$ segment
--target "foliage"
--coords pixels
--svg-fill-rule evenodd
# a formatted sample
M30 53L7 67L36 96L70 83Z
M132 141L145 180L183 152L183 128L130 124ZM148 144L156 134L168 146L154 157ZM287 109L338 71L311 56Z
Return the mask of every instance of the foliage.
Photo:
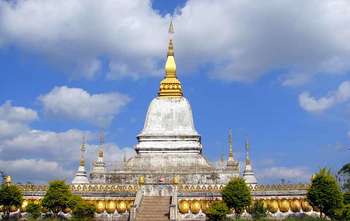
M207 212L207 217L208 217L210 221L220 221L224 220L226 216L229 212L229 208L227 206L225 202L221 201L216 201L215 203L214 201L208 209Z
M254 220L259 220L266 217L267 215L267 209L266 209L261 201L258 201L254 202L252 206L249 208L249 212Z
M17 186L13 185L9 185L3 184L0 188L0 205L2 205L4 210L4 217L5 219L9 218L11 206L20 207L23 201L23 195L21 191Z
M41 206L38 204L36 204L32 202L31 202L27 205L26 209L27 213L29 213L31 218L36 219L40 217L41 213Z
M321 219L323 214L331 218L335 217L336 210L342 208L343 204L343 196L339 186L335 178L331 173L329 169L323 168L317 174L316 173L312 179L311 185L309 189L307 194L307 198L311 205L315 207L319 208Z
M77 195L73 195L73 193L70 198L68 203L68 207L72 209L72 210L80 203L82 203L82 199L81 196Z
M283 221L325 221L325 220L318 217L316 217L305 215L299 215L297 216L290 216L284 219Z
M78 220L91 220L93 217L94 219L95 207L95 206L81 201L74 207L73 212L73 219Z
M73 202L71 201L73 196L69 187L63 180L54 180L49 183L49 187L42 201L42 206L46 208L50 211L51 211L56 217L59 212L64 210L65 208L69 208L69 204Z
M350 192L346 192L345 194L344 192L343 199L344 204L350 204Z
M246 207L250 206L250 205L252 201L250 190L248 186L246 184L244 179L240 177L236 177L238 178L234 178L223 188L222 193L222 197L227 206L234 209L237 217L239 217L242 213Z
M338 177L339 175L342 179L341 181L343 190L346 191L350 192L350 163L348 163L344 165L338 172Z

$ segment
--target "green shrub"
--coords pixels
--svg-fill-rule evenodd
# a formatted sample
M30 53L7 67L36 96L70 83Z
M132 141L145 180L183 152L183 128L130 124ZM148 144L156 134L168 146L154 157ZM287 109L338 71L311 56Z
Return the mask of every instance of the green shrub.
M343 195L337 182L336 178L331 174L330 170L323 168L312 178L311 185L309 189L307 194L307 198L311 205L320 209L320 213L321 219L323 215L325 215L331 218L335 218L337 210L341 209L343 206Z
M207 217L208 217L210 221L221 221L225 219L227 214L230 212L230 211L225 202L221 201L217 201L213 203L212 203L210 207L208 208L207 213Z
M95 210L95 206L92 205L81 201L74 207L73 212L73 219L76 220L91 220L93 217L94 219Z
M343 201L345 205L348 204L350 204L350 192L346 192L345 194L344 192L343 199L344 197Z
M250 190L248 186L246 184L244 179L240 177L236 177L238 178L234 178L223 188L222 192L222 196L223 200L229 208L233 208L235 211L236 216L238 217L243 213L244 209L250 206L252 201Z
M254 220L261 220L261 219L266 217L267 215L267 209L266 209L261 201L256 201L248 210L248 211L251 215Z
M4 215L3 216L4 219L8 219L9 218L11 206L20 207L23 201L23 195L21 191L17 186L13 185L8 185L4 184L0 186L0 205L3 206Z
M26 210L28 214L29 214L31 218L36 219L40 217L41 213L41 206L38 204L36 204L32 202L31 202L27 205Z

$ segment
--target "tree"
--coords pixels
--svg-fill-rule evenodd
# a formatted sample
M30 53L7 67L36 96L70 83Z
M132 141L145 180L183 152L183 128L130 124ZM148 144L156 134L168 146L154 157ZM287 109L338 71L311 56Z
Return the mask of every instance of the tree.
M266 209L261 201L257 201L253 203L253 205L249 208L249 212L251 215L254 221L255 220L259 220L266 217L267 215L267 209Z
M71 202L72 196L73 196L69 187L63 180L54 180L49 183L49 186L47 191L42 201L42 206L49 210L50 211L56 216L57 216L59 212L64 210L65 208L69 208L69 204L73 202Z
M95 209L96 211L95 206L82 201L81 201L77 204L76 204L73 210L73 219L81 221L84 220L91 220L93 217L94 219Z
M3 207L4 213L4 219L8 219L10 214L10 210L12 206L19 207L20 207L23 201L23 195L21 191L17 186L13 185L2 184L0 188L0 205L4 206Z
M344 192L343 199L344 204L350 204L350 192L346 192L345 194Z
M212 203L210 207L208 209L206 213L206 214L210 221L219 221L224 220L226 216L229 212L229 209L225 203L226 202L221 201L217 201L213 203Z
M343 208L343 196L338 183L335 177L331 173L329 169L323 168L317 174L316 173L312 179L311 185L308 190L307 197L310 204L315 207L319 208L320 212L320 217L322 218L323 214L331 218L334 218L337 210Z
M238 218L241 215L245 208L246 208L251 205L252 200L250 190L248 186L246 184L244 179L240 177L236 177L238 178L234 178L223 188L222 193L222 197L224 201L229 208L233 208Z
M36 204L32 202L31 202L27 205L26 209L27 213L29 213L31 218L36 219L40 217L41 213L41 206L38 204Z
M346 163L338 172L338 174L339 180L342 185L341 185L343 190L349 192L350 192L350 163Z

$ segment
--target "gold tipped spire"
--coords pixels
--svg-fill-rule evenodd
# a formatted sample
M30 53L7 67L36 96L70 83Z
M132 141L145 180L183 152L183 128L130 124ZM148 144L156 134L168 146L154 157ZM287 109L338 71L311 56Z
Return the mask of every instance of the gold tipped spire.
M84 166L85 165L84 154L86 149L85 146L85 135L83 135L81 147L80 145L80 166Z
M228 135L229 143L229 156L228 160L232 160L231 161L233 160L233 155L232 140L232 129L229 129L229 137Z
M104 134L103 130L101 130L100 135L100 144L99 148L98 155L100 158L103 158L104 154L103 150L104 138Z
M174 33L174 29L172 21L171 20L168 32L170 36L169 37L169 41L167 54L167 58L165 66L165 77L160 83L160 88L158 94L159 97L182 97L183 95L181 84L181 82L177 79L176 72L176 65L174 55L174 48L172 38L172 34Z
M249 149L250 151L250 144L248 140L247 139L245 144L246 154L246 165L250 165L251 161L250 163Z

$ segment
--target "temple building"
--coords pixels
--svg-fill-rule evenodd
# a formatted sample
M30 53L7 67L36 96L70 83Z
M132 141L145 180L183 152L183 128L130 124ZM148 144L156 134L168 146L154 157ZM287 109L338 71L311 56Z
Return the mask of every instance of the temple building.
M125 158L119 168L110 169L107 165L104 158L104 137L102 132L96 159L92 164L92 169L87 173L85 169L85 139L82 143L79 166L71 185L72 193L81 195L84 200L97 206L96 216L108 218L108 220L139 220L144 221L169 220L173 221L200 220L206 220L206 212L212 202L221 199L221 189L234 177L242 176L251 189L253 201L261 201L268 210L269 217L283 217L293 214L318 214L317 209L310 206L305 198L309 184L286 184L264 185L257 181L253 168L253 163L250 156L250 144L246 140L245 149L246 154L241 173L239 161L236 159L233 148L232 133L229 129L228 144L228 157L218 165L214 165L207 160L203 154L203 148L200 135L195 128L191 106L189 102L184 95L183 87L177 76L177 71L174 53L174 44L172 39L173 27L171 22L169 29L170 35L165 66L165 75L160 84L157 96L151 101L147 112L143 129L137 136L137 142L135 146L135 155L129 159ZM40 201L47 189L47 185L41 185L24 184L18 186L23 190L26 203L30 201ZM17 209L25 212L25 207ZM246 211L244 215L249 216Z
M136 183L140 177L147 183L158 183L156 182L170 183L175 179L182 183L201 184L223 184L228 182L232 177L239 176L239 163L233 158L232 141L232 136L231 131L229 136L230 150L226 168L217 168L209 163L202 152L201 137L197 131L194 124L191 106L189 102L184 95L181 83L177 77L173 40L170 36L168 47L167 56L165 67L165 77L160 83L158 94L151 102L148 108L143 130L136 136L138 142L135 146L136 155L126 161L123 167L118 170L106 171L103 159L103 149L100 145L98 158L94 163L90 178L90 183L112 183L129 184ZM173 29L172 24L169 29L170 34Z

